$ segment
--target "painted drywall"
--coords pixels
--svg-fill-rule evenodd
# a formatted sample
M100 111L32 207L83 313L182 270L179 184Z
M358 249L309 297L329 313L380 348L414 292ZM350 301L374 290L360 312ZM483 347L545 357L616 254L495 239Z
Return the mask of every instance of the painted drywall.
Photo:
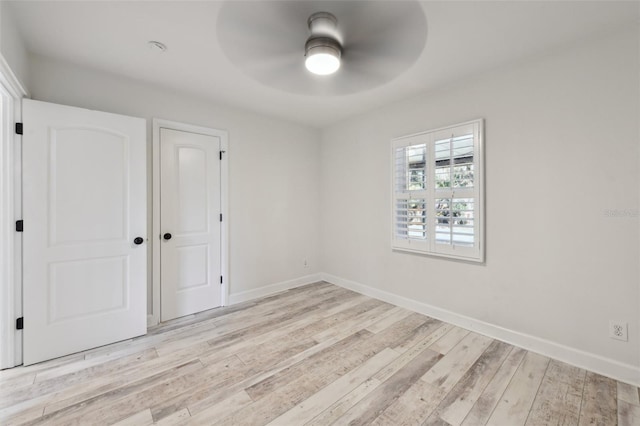
M27 79L28 57L27 51L24 44L21 36L15 24L12 14L12 6L10 2L0 1L0 52L19 81L24 87Z
M151 151L151 119L155 117L229 131L229 187L230 295L249 292L271 285L318 273L319 179L319 142L320 134L318 130L213 104L208 101L182 95L140 82L129 80L42 57L32 56L29 63L30 73L29 83L33 99L140 117L148 120L149 155ZM306 258L309 266L305 268L302 260ZM151 172L151 154L147 169ZM149 305L152 294L149 283ZM151 194L151 181L149 177L149 194Z
M638 319L639 301L639 143L640 85L639 36L637 27L622 30L505 68L356 117L323 130L321 154L321 238L322 270L334 277L402 297L463 316L631 366L639 366ZM390 246L391 225L390 142L391 138L478 118L485 118L486 200L486 264L480 265L391 251ZM622 342L608 338L609 319L621 319L629 322L629 342Z

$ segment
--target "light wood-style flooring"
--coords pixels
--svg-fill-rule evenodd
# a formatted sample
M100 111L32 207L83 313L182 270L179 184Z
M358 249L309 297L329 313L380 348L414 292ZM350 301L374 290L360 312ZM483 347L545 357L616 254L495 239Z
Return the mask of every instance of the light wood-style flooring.
M249 302L210 311L169 322L150 330L146 336L32 366L0 371L0 424L90 425L95 424L142 425L218 424L223 425L499 425L640 425L640 389L602 376L323 282Z

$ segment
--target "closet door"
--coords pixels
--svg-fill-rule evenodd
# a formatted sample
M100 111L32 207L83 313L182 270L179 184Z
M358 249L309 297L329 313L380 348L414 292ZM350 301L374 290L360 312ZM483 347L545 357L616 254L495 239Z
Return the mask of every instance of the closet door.
M160 139L161 176L160 181L160 216L161 242L160 246L161 272L161 320L165 321L220 306L222 290L221 281L221 140L218 136L161 128L159 133Z

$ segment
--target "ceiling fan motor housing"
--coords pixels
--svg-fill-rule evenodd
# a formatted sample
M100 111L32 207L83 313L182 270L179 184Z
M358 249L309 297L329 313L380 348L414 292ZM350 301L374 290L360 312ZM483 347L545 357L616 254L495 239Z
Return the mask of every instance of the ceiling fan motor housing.
M308 26L311 33L305 44L305 56L309 56L310 53L328 53L340 58L342 51L342 47L337 29L337 19L333 14L326 12L317 12L308 17Z
M314 38L309 38L305 44L305 56L310 56L311 54L328 53L340 58L342 51L340 44L336 40L326 37L318 37Z

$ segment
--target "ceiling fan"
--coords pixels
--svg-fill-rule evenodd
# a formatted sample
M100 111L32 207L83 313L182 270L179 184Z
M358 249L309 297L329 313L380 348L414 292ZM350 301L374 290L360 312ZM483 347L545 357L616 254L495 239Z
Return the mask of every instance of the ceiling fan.
M308 19L308 26L311 33L305 44L305 65L308 71L318 75L329 75L334 73L340 68L340 60L342 49L337 30L337 18L329 12L314 12Z
M221 8L217 22L217 40L228 59L241 71L265 85L288 92L305 95L344 95L369 90L389 82L408 69L417 59L424 49L427 33L427 21L421 5L416 1L291 1L228 1ZM309 72L310 67L320 72Z

